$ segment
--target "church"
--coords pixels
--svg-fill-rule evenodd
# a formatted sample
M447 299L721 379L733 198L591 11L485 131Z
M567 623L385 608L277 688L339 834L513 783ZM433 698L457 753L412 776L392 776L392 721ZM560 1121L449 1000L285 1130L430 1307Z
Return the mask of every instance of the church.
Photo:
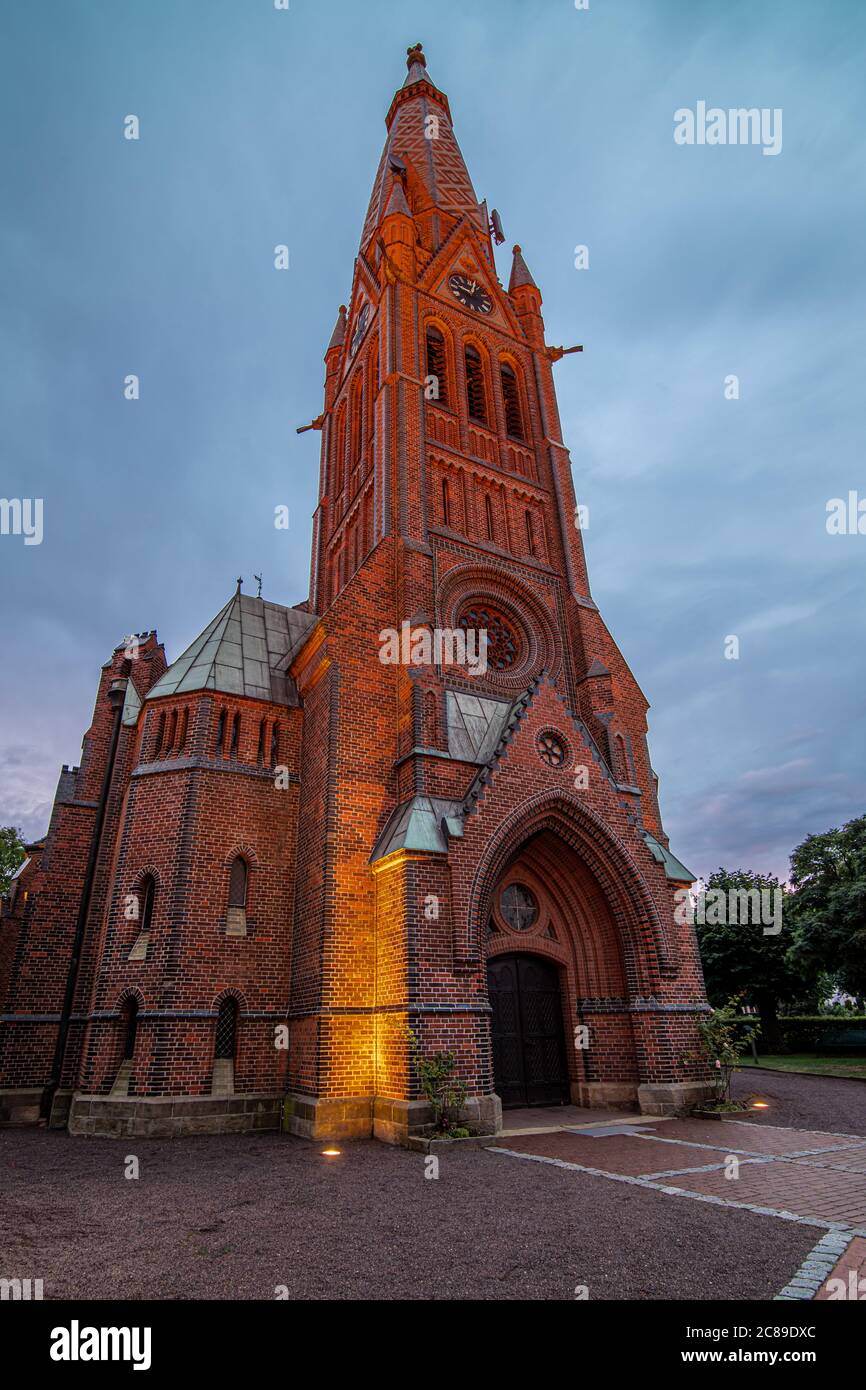
M562 436L552 369L567 349L546 345L541 292L518 245L506 289L497 276L493 245L503 240L499 215L478 199L454 133L450 107L416 44L386 116L386 132L350 285L326 349L320 464L308 598L290 607L236 588L184 653L169 662L154 630L123 639L103 665L79 767L63 767L46 838L31 847L0 915L0 1121L67 1127L73 1134L159 1136L279 1129L320 1140L374 1136L396 1144L424 1131L432 1118L413 1069L411 1035L423 1053L451 1052L466 1093L463 1123L484 1135L501 1129L503 1107L579 1105L664 1115L686 1111L708 1091L698 1027L707 1007L693 926L676 920L675 896L693 877L668 848L647 741L647 703L591 596L568 450ZM395 659L382 659L383 633L408 634Z

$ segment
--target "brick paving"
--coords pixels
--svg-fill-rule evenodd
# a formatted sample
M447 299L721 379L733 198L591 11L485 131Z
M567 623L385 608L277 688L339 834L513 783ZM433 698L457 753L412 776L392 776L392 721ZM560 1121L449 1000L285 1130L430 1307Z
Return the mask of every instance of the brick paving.
M735 1207L750 1207L815 1224L860 1230L866 1228L866 1145L862 1137L731 1121L684 1119L661 1122L634 1134L588 1134L570 1130L508 1136L497 1148L520 1156L553 1162L663 1189L667 1194L700 1197ZM731 1176L730 1155L739 1159L736 1176Z

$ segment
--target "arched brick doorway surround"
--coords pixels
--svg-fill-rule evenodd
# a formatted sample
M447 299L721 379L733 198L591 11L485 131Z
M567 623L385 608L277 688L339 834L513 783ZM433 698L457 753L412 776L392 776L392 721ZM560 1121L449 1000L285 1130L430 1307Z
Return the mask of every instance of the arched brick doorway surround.
M591 813L563 798L547 797L523 807L520 816L511 819L490 844L474 881L474 918L485 945L488 968L499 958L526 955L552 963L558 972L569 1099L593 1107L637 1104L639 1086L644 1079L633 1022L635 1002L643 1002L658 989L669 964L668 942L649 888L623 848ZM492 1050L502 1059L501 1040L491 1038Z

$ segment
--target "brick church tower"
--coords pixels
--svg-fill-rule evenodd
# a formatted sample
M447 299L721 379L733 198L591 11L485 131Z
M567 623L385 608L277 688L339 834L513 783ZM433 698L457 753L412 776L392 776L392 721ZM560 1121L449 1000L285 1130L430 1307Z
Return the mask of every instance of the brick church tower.
M466 1120L486 1133L499 1128L502 1105L574 1103L667 1113L690 1106L707 1088L697 1053L697 1022L706 1005L693 927L676 920L674 896L692 877L667 848L647 745L646 701L591 599L567 449L562 440L551 367L563 352L545 345L540 292L517 246L506 292L497 277L492 242L499 223L477 199L452 128L450 109L416 45L386 119L387 135L361 237L348 309L342 307L327 350L318 507L314 517L310 598L293 609L238 593L170 667L153 632L127 640L105 665L81 768L63 772L48 835L0 920L0 1118L33 1119L40 1111L77 1132L163 1134L274 1127L279 1117L298 1135L400 1139L430 1120L412 1069L409 1029L423 1052L452 1051L467 1089Z

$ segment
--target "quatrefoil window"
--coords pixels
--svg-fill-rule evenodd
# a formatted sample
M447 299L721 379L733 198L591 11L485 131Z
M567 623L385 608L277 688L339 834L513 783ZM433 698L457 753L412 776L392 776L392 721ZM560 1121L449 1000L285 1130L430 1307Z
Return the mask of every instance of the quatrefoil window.
M565 744L556 734L546 732L539 735L537 742L538 753L541 758L548 766L555 768L562 767L567 760L567 752Z

